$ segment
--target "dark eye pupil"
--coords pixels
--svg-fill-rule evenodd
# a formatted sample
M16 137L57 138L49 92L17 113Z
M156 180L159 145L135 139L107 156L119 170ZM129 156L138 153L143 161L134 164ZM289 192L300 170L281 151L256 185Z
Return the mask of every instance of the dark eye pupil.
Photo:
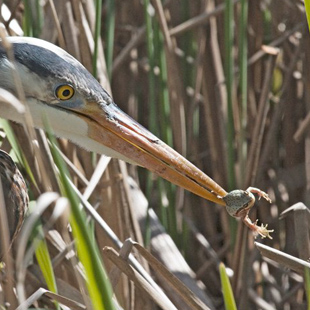
M66 97L69 96L70 96L70 90L67 89L63 91L62 95Z

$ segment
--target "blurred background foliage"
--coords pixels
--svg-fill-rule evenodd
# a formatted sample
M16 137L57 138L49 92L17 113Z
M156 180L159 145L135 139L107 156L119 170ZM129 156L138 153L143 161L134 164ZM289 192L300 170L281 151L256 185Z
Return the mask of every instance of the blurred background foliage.
M112 95L115 102L126 112L204 171L227 191L254 186L268 192L273 201L271 205L264 201L259 201L259 207L252 210L250 217L266 224L274 231L272 240L257 240L271 247L307 261L309 257L309 217L308 212L310 181L309 115L310 89L309 60L310 42L303 1L263 0L250 1L182 0L129 0L125 1L77 0L12 0L0 1L2 24L9 35L35 36L59 45L83 63ZM101 158L58 138L59 147L68 164L73 182L82 195L90 185L92 192L86 197L122 242L130 237L145 247L202 300L203 304L190 304L177 298L171 284L152 265L153 276L178 309L224 309L224 300L220 283L219 262L224 260L231 282L238 309L307 309L308 282L304 283L302 269L289 270L275 259L263 258L253 243L253 235L244 226L228 216L225 209L174 186L141 168L134 167L115 160ZM72 235L68 233L66 211L44 231L48 249L55 274L55 281L58 293L91 309L87 291L76 271L77 261L68 254L72 249ZM35 157L33 142L20 126L11 123L15 141L24 161L18 156L20 167L27 180L32 201L36 201L39 196L50 191L59 192L59 183L45 135L37 130ZM112 285L120 305L125 309L155 309L160 297L150 298L150 291L143 289L123 276L116 288ZM35 259L26 261L28 281L23 282L26 297L46 286ZM117 263L109 261L102 248L116 244L101 229L96 220L92 232L108 271ZM2 125L0 147L7 151L17 150L6 126ZM32 303L33 307L64 307L50 302L50 295ZM44 228L51 217L53 207L49 207L41 217ZM150 259L141 260L141 253L134 252L146 271ZM92 177L98 170L103 176L94 181ZM71 309L86 309L75 304ZM12 293L12 304L18 304Z

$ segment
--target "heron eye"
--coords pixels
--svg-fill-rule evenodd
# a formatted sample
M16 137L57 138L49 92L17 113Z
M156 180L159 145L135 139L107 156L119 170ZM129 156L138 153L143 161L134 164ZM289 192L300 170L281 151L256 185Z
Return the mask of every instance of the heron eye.
M56 97L61 100L68 100L72 98L74 94L74 90L72 86L68 85L61 85L56 88L55 93Z

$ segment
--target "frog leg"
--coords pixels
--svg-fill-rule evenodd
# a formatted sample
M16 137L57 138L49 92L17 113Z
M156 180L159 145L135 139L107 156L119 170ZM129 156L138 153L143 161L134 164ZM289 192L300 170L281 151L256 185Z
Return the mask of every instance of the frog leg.
M261 224L261 226L258 226L257 224L257 220L253 223L247 214L243 219L242 217L242 219L246 226L248 226L253 232L256 239L257 235L259 235L263 238L269 237L267 238L271 239L273 238L269 234L275 230L268 230L267 228L268 224L265 225Z
M250 192L254 194L256 194L260 197L258 199L259 201L262 197L263 198L269 202L271 203L272 202L269 196L268 195L268 194L261 190L257 188L253 187L248 187L246 191L246 192Z

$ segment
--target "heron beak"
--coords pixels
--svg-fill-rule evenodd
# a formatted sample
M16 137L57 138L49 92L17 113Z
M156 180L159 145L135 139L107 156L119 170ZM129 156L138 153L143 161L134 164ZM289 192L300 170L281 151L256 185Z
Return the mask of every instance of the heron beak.
M97 142L123 155L131 161L136 163L142 166L173 183L194 193L204 198L225 206L225 202L220 198L225 196L228 193L214 181L173 149L163 142L113 104L99 106L98 103L88 102L84 108L70 108L88 123L88 136Z

